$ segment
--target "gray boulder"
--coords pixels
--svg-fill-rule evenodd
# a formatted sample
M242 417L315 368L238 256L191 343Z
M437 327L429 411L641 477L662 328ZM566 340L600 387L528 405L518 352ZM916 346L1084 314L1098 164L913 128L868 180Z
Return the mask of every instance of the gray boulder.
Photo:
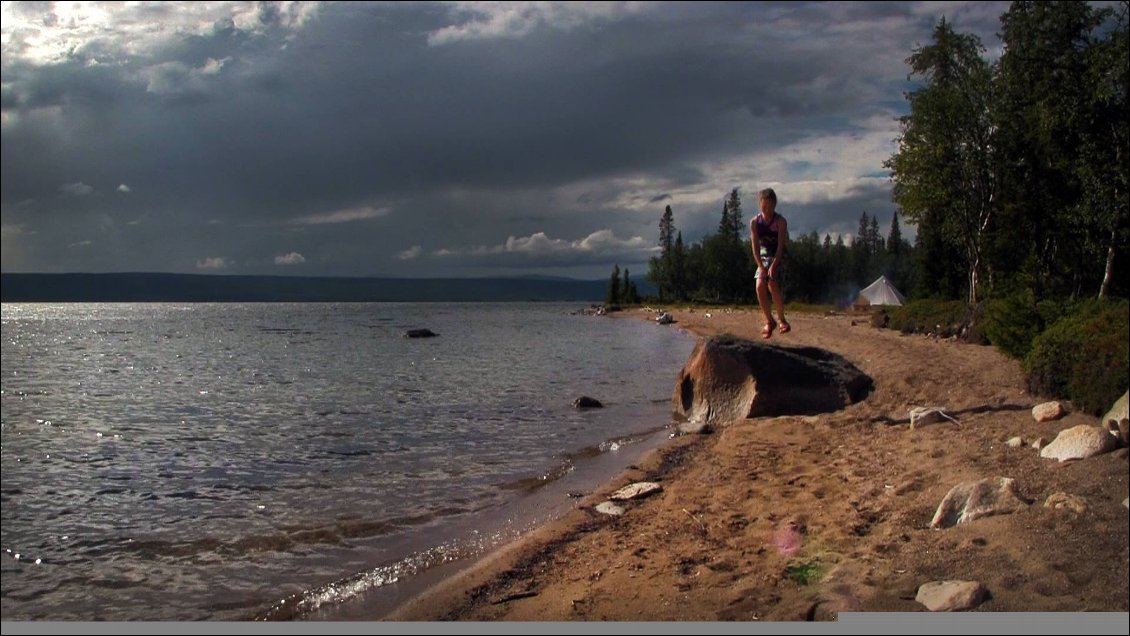
M1062 403L1058 401L1050 401L1035 406L1032 410L1032 415L1037 422L1043 422L1056 420L1062 418L1067 412Z
M672 399L675 414L691 421L708 422L725 422L753 417L788 415L810 415L835 411L865 398L873 387L873 380L843 357L822 349L811 347L785 347L749 341L728 335L705 338L697 344L679 375Z
M603 404L594 398L586 396L582 396L573 401L573 408L583 409L581 408L603 408Z
M1115 450L1118 446L1118 440L1102 428L1088 425L1079 425L1060 432L1054 440L1040 451L1040 457L1056 459L1062 462L1074 459L1083 459Z
M959 611L973 608L981 604L991 596L988 591L980 582L947 580L949 581L936 581L924 584L919 588L915 600L926 607L931 611Z
M939 506L931 522L932 528L946 528L987 516L1011 513L1025 508L1029 505L1017 495L1015 479L999 477L961 483L950 490Z
M1122 397L1118 399L1107 413L1102 417L1101 426L1120 438L1122 446L1130 445L1130 432L1128 432L1128 422L1130 422L1130 413L1128 413L1128 402L1130 402L1130 392L1126 392Z
M611 501L603 501L594 508L599 513L611 516L621 516L625 513L625 509L621 506Z

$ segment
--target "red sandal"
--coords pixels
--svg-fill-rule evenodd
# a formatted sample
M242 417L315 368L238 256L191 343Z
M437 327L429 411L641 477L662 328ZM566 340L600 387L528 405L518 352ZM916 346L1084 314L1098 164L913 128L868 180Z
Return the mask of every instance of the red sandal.
M782 335L791 331L791 325L786 321L782 319L779 324L778 332Z
M765 324L761 332L763 338L768 339L772 337L774 331L777 327L777 321L770 319L770 321Z

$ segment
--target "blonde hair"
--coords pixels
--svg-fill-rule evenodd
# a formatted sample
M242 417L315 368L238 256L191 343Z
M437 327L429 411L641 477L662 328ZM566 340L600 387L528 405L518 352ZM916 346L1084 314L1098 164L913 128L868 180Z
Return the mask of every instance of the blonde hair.
M767 199L771 201L775 204L777 203L777 198L776 194L774 190L770 188L765 188L759 192L759 200L763 200Z

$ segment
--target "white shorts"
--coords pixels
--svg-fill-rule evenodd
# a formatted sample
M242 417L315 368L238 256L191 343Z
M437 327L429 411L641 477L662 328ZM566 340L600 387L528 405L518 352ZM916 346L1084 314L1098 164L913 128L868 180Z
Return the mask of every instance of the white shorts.
M777 274L776 278L772 278L768 277L768 271L775 259L773 256L760 256L764 269L758 268L755 276L760 280L763 276L770 281L780 281L782 272L780 266L775 274Z

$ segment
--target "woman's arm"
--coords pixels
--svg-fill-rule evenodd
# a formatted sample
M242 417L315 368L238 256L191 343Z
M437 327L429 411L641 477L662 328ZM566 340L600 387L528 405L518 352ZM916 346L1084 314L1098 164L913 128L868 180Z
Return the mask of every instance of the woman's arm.
M750 222L751 246L754 260L758 271L763 270L764 268L760 254L760 238L757 229L756 216Z
M770 279L775 279L777 270L784 257L786 249L786 244L788 239L787 222L783 217L778 217L777 223L778 227L778 234L776 250L772 264L769 269L769 273Z

